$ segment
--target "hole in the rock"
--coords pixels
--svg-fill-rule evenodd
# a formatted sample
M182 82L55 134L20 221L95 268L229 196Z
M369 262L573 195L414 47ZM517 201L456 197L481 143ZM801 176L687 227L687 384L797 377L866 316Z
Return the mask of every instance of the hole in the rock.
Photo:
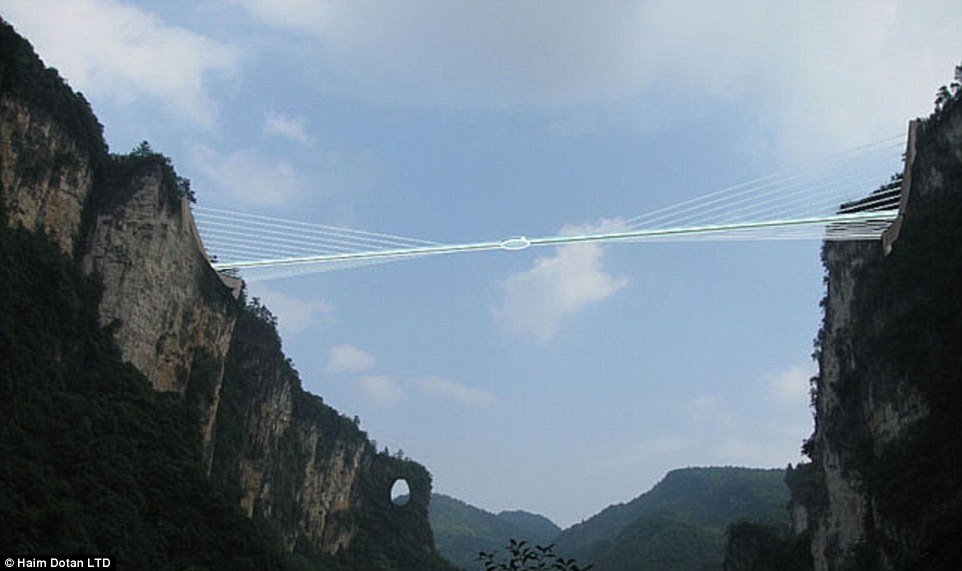
M410 499L410 490L408 482L402 478L395 479L395 481L391 489L390 495L392 503L397 506L406 506Z

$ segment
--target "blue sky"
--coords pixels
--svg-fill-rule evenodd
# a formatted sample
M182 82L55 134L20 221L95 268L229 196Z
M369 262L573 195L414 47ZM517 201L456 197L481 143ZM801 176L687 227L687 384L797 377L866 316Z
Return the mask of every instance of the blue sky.
M818 1L804 3L663 1L639 2L318 2L308 0L124 2L108 0L0 0L0 14L31 40L41 57L91 100L113 152L125 152L144 140L173 159L179 173L191 179L200 205L449 242L554 234L566 227L595 227L606 219L626 218L904 131L907 120L930 111L934 93L962 58L962 6L956 2ZM646 490L671 468L693 465L781 466L799 460L799 445L812 429L807 390L823 285L817 242L636 244L444 256L251 284L250 289L278 315L285 346L308 388L347 415L358 415L372 438L425 464L434 475L435 489L492 511L522 509L539 512L566 526Z

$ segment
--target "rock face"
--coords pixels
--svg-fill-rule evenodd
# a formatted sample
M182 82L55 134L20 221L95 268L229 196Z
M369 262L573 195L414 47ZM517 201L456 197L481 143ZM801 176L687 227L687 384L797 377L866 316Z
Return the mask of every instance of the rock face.
M394 540L421 546L422 556L433 552L433 539L424 533L430 490L430 477L420 464L378 453L354 422L301 389L299 378L280 349L280 341L269 319L248 310L239 317L232 341L217 422L217 434L212 475L237 494L239 503L247 516L274 522L288 550L317 551L331 556L348 548L361 535L370 538L372 526L388 531ZM392 504L389 489L398 478L408 481L411 500L403 507Z
M224 363L234 323L234 301L218 274L212 269L202 248L186 200L172 196L163 188L163 165L147 167L125 181L130 185L110 205L91 214L92 223L81 250L84 271L100 275L104 288L100 311L102 323L112 326L123 357L145 375L155 389L190 395L200 411L204 446L209 455Z
M962 288L962 244L958 230L962 200L962 107L959 102L919 125L916 159L911 167L911 187L901 236L887 257L878 243L826 243L822 254L828 276L823 325L815 346L820 368L815 387L816 429L805 448L813 460L814 483L818 490L804 498L793 497L797 532L811 532L813 561L817 570L864 568L904 568L945 559L935 556L947 547L941 536L959 522L958 495L962 490L958 472L937 458L954 450L957 434L948 429L961 414L959 398L962 309L957 298Z
M8 96L0 96L0 186L3 190L3 200L10 224L22 224L28 230L47 230L64 252L71 252L79 235L84 202L92 187L93 175L90 158L48 113L29 108Z
M241 295L242 283L212 270L170 161L147 148L127 156L107 155L100 127L84 99L65 86L55 71L45 68L25 41L0 19L0 205L8 222L50 234L63 251L74 256L85 272L99 276L104 289L99 309L101 324L111 328L123 359L140 371L158 391L180 394L196 413L205 467L212 480L234 495L240 510L280 539L286 551L344 568L450 569L436 553L427 515L431 484L429 473L416 462L379 453L356 424L301 389L300 379L283 353L270 312L258 305L247 306ZM390 489L397 478L407 479L411 500L402 508L391 503Z

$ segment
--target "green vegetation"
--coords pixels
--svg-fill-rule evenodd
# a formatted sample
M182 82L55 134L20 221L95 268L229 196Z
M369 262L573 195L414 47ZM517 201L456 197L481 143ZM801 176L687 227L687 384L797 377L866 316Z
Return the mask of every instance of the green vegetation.
M598 568L608 571L631 571L637 569L656 569L666 571L681 571L718 569L725 546L725 537L721 530L701 526L675 514L661 512L651 515L642 515L626 527L611 541L604 542L596 546Z
M219 289L214 304L232 316L239 314L243 341L253 344L268 340L270 367L256 372L257 360L234 358L234 373L220 385L220 362L205 348L196 348L185 395L155 392L141 373L122 361L111 330L99 326L100 284L96 276L84 276L75 260L61 253L47 236L9 227L0 203L0 345L0 552L20 556L110 556L117 569L263 570L451 570L435 552L426 516L431 476L418 463L377 453L357 424L301 389L296 371L280 349L275 320L259 302L239 303ZM142 176L159 176L166 208L178 209L181 198L193 199L189 181L177 176L169 159L153 151L145 141L129 155L108 155L101 128L83 97L70 90L54 70L45 68L26 41L0 20L0 100L25 106L33 118L48 118L86 153L95 179L83 213L83 232L89 231L97 214L124 204ZM199 412L223 390L216 441L223 469L223 454L243 454L249 438L243 421L248 402L238 396L257 372L272 373L260 378L263 391L278 390L288 381L294 418L303 430L318 430L317 449L305 451L296 431L283 435L274 476L279 514L244 516L238 506L237 474L222 471L209 478L200 440ZM292 555L283 551L280 534L304 520L294 499L303 484L304 473L286 469L322 457L338 438L365 451L359 478L353 482L351 508L330 515L356 533L349 547L332 556L316 553L310 542L298 542ZM392 505L387 492L395 476L410 481L414 501L404 509ZM42 172L48 159L15 147L21 154L17 168ZM212 275L199 276L206 285L214 279Z
M959 154L959 137L962 132L962 64L955 69L955 82L938 90L935 113L920 123L911 192L900 237L891 255L883 256L877 244L826 244L822 255L828 268L830 259L861 262L851 270L855 294L851 305L850 330L843 343L826 347L824 325L816 341L816 354L834 350L842 367L835 385L839 402L834 413L817 418L826 442L844 453L842 468L871 499L873 509L864 525L869 532L854 559L855 569L881 568L883 558L895 569L957 569L962 562L956 540L962 536L962 439L962 297L958 296L962 282L962 236L962 158ZM876 449L869 423L870 410L908 399L918 393L929 412L897 438ZM793 485L793 500L817 513L825 507L825 486L820 477L818 441L808 441L803 450L814 459L813 475L803 475L797 487ZM823 398L819 384L813 399Z
M35 53L30 43L18 34L7 22L0 18L0 96L8 96L30 107L34 112L45 113L72 136L82 151L88 153L95 166L108 152L103 137L103 128L94 115L89 104L82 94L73 92L60 76L56 69L46 67Z
M276 319L255 297L241 310L236 323L226 364L218 411L216 443L211 478L225 489L236 504L240 500L242 481L240 458L261 459L271 490L270 502L255 503L253 519L280 536L284 530L296 529L307 518L297 490L304 489L310 460L320 464L334 460L338 448L362 452L362 465L352 489L352 510L330 513L331 523L357 531L348 548L333 556L324 553L306 541L298 541L294 547L295 555L305 561L314 561L320 568L344 570L367 569L426 571L452 569L429 546L433 545L430 528L427 524L427 507L431 484L430 475L421 465L397 455L378 453L357 421L324 404L322 399L303 391L298 373L282 350ZM250 411L260 411L264 403L279 402L278 393L290 392L291 406L290 427L277 435L277 443L268 445L255 439L264 437L253 424L263 424L262 416L249 417ZM411 501L403 507L391 503L389 491L396 478L405 478L411 489ZM312 431L322 435L312 451L303 450L306 440L303 435Z
M556 538L559 548L581 559L595 562L601 571L652 567L659 569L720 569L724 556L726 526L744 520L787 526L789 493L784 481L784 471L727 467L723 468L689 468L671 471L654 488L630 502L609 507L590 519L566 530Z
M727 531L727 543L725 555L724 571L778 570L783 571L808 571L814 568L810 547L810 539L806 536L795 537L788 528L747 522L739 522L730 526Z
M539 541L544 542L555 537L562 531L561 528L545 516L540 515L521 510L515 510L513 511L502 511L497 514L497 518L514 526L522 531L525 537L529 538L534 541Z
M72 139L81 153L86 156L94 176L94 182L83 211L82 236L89 230L93 212L101 212L124 203L132 189L134 180L143 176L157 175L167 200L166 205L172 211L178 208L181 197L195 202L195 196L188 179L178 176L169 158L153 150L145 140L127 155L109 153L103 134L103 129L83 95L72 90L59 75L56 69L46 67L26 39L20 36L7 22L0 18L0 99L16 102L29 108L32 114L48 118ZM27 154L19 158L19 173L23 181L28 181L42 170L36 159ZM55 167L69 167L76 158L65 153L52 158Z
M934 104L934 111L933 115L939 115L946 111L949 107L962 98L962 64L955 67L953 81L948 86L944 85L940 87L937 91Z
M377 455L359 485L365 497L376 498L355 514L360 530L350 549L335 558L319 556L305 547L293 556L281 553L270 525L245 518L237 507L236 494L207 479L203 467L195 398L156 392L136 370L122 362L110 332L98 324L99 285L88 277L45 236L7 227L0 219L0 293L6 301L0 305L0 433L0 519L4 522L0 552L36 556L74 554L109 555L120 569L319 569L451 569L432 552L422 548L432 543L421 513L392 506L386 492L390 486L387 474L400 473L415 489L430 490L429 477L423 467L411 461ZM301 391L294 395L296 416L352 433L360 445L371 447L352 421L322 404L318 398ZM257 306L243 314L276 336L272 325L259 321ZM225 434L224 439L239 438L237 431Z
M510 539L504 556L500 557L494 552L481 552L478 558L483 565L485 571L544 571L548 570L567 571L587 571L593 568L593 565L580 566L574 558L566 559L553 553L554 546L528 545L526 541L521 541Z
M560 529L546 518L525 512L506 512L496 515L447 496L433 493L429 509L429 516L438 552L461 569L479 569L478 553L482 551L492 553L510 542L514 538L524 538L537 543L548 544Z
M923 394L931 413L878 455L863 437L857 450L858 464L868 491L876 500L880 515L902 529L903 542L881 535L868 538L871 553L885 552L896 559L900 567L941 568L950 561L958 562L956 538L962 536L962 485L960 481L962 450L962 352L962 299L958 294L962 278L962 210L958 196L945 193L926 197L924 202L910 203L901 236L892 255L864 267L858 278L861 293L853 307L852 353L855 359L871 359L863 370L847 375L845 396L852 401L862 399L869 382L880 383L897 395L896 382L906 382ZM938 148L942 143L920 139L920 148L938 164L922 165L939 170L948 186L962 189L962 162ZM865 419L851 417L838 420L856 428L856 435L865 433ZM926 179L921 175L913 185L923 185Z
M491 555L513 538L527 538L535 546L557 544L557 552L594 564L598 571L626 571L638 569L681 570L720 570L725 556L727 526L740 522L751 521L766 525L787 535L789 494L785 471L741 468L688 468L669 472L659 484L630 502L609 507L593 517L558 534L537 534L530 524L522 530L519 521L544 527L543 517L523 512L505 512L495 515L443 495L433 495L429 513L439 552L462 569L479 569L478 551Z
M178 176L169 157L154 151L147 141L143 141L127 155L111 154L105 157L105 166L98 170L90 207L96 211L102 212L112 207L123 204L130 192L137 187L135 180L146 175L160 174L161 179L161 187L166 198L167 207L172 210L179 209L180 198L186 198L192 202L196 200L188 179Z
M121 569L286 569L285 558L272 547L274 541L209 484L203 472L196 414L178 395L156 393L136 370L122 363L110 333L98 325L99 286L86 276L43 235L8 228L0 215L0 297L0 430L0 517L5 531L0 535L0 552L34 556L74 554L110 555Z

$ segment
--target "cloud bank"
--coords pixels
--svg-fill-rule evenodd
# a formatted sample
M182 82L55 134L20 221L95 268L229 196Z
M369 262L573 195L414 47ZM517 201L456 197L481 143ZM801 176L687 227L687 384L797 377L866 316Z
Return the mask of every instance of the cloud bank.
M203 128L211 128L217 120L217 105L206 84L214 77L235 75L238 70L238 49L181 27L167 25L154 15L141 9L110 0L45 0L28 2L0 1L3 14L20 32L29 38L48 65L56 67L73 88L84 92L88 97L109 98L121 103L127 103L142 97L156 100L173 113Z
M400 385L392 378L384 375L372 375L359 378L357 382L361 390L365 397L375 404L382 406L392 406L401 403L405 397Z
M191 149L192 166L201 173L216 187L232 201L238 201L255 206L278 206L289 204L302 193L305 185L298 170L288 161L268 159L253 149L245 149L222 153L204 145L194 145Z
M264 135L270 135L277 136L288 139L303 145L311 145L314 139L308 134L305 122L303 118L294 118L274 112L269 112L265 118L263 129Z
M500 283L502 298L494 310L495 318L518 332L531 335L539 341L546 342L554 337L565 319L578 313L590 305L605 300L628 284L628 278L615 276L605 271L603 267L604 250L600 244L577 244L558 247L553 256L537 258L530 269L507 278ZM560 235L573 235L613 230L618 227L618 222L607 221L595 226L566 226L561 230Z
M815 143L831 147L848 147L888 135L906 119L927 111L934 87L947 79L962 50L962 4L931 0L816 0L802 4L761 3L745 0L721 3L695 0L524 2L505 0L471 3L425 0L415 6L399 1L310 2L305 0L239 0L249 14L271 29L292 33L303 40L328 79L328 88L377 99L389 98L410 104L565 106L635 100L654 117L671 109L672 98L695 95L692 100L714 99L752 105L788 151L804 149Z
M423 394L442 398L460 404L468 406L485 406L494 402L494 396L487 392L465 386L456 382L433 376L422 379L419 383L419 388Z
M316 324L330 322L333 318L334 308L324 300L304 300L264 286L259 284L253 292L257 295L278 319L278 325L283 335L301 333Z
M327 363L325 367L325 371L330 374L336 374L346 372L359 372L372 369L376 362L375 357L371 354L350 344L342 344L330 347Z

